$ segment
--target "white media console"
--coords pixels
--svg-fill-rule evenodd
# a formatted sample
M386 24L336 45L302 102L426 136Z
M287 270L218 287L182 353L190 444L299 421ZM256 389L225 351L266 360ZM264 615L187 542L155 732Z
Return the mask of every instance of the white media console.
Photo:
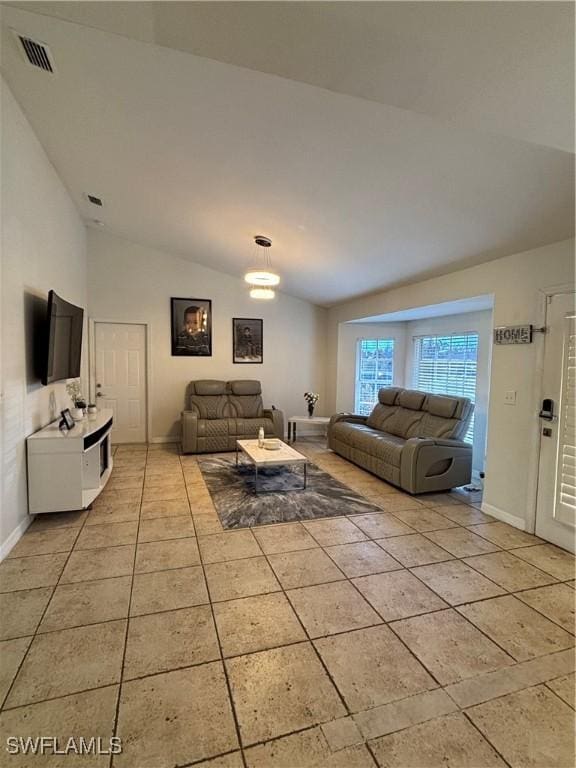
M61 431L58 426L60 418L27 438L29 513L34 514L85 509L95 500L108 481L113 465L110 436L113 422L113 412L109 409L103 409L94 414L90 414L68 431Z

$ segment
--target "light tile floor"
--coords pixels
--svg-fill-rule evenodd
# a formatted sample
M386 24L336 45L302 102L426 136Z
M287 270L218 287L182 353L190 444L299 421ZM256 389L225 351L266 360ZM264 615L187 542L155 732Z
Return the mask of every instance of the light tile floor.
M93 757L2 756L7 766L86 765L143 768L196 765L214 768L365 768L484 768L490 766L569 768L574 765L574 558L563 551L482 514L475 498L457 493L412 498L355 467L313 442L298 445L322 468L382 508L380 513L223 532L194 456L180 456L174 446L121 446L115 450L115 467L109 484L90 512L40 516L0 566L0 748L8 736L121 737L122 755Z

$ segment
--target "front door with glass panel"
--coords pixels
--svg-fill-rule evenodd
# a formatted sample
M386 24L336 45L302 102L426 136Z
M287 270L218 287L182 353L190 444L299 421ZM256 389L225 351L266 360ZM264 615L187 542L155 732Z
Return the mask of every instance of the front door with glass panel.
M544 366L541 409L539 414L540 428L540 457L536 522L536 535L568 550L575 552L576 512L576 337L575 293L565 293L551 296L547 308Z

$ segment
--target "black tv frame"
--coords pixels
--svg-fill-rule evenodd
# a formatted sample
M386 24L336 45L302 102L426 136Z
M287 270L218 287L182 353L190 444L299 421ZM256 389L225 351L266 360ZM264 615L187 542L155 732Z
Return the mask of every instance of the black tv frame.
M44 385L71 378L76 378L80 375L84 314L84 309L63 299L54 290L50 290L48 295L47 312L47 318L44 362L41 380ZM72 371L70 365L66 375L56 377L53 372L56 325L55 320L57 315L55 310L56 306L62 309L70 308L70 314L76 322L71 333L77 336L74 342L77 346L77 366Z

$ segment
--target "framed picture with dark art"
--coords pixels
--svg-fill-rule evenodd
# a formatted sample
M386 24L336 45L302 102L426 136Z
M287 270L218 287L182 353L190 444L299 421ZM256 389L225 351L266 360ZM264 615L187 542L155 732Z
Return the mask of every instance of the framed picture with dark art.
M263 319L233 318L233 363L244 364L259 364L263 362Z
M70 430L74 428L75 424L74 420L70 411L67 407L66 409L62 410L61 413L62 420L59 425L59 428L62 429Z
M212 356L212 313L211 300L188 298L171 298L171 340L173 356Z

